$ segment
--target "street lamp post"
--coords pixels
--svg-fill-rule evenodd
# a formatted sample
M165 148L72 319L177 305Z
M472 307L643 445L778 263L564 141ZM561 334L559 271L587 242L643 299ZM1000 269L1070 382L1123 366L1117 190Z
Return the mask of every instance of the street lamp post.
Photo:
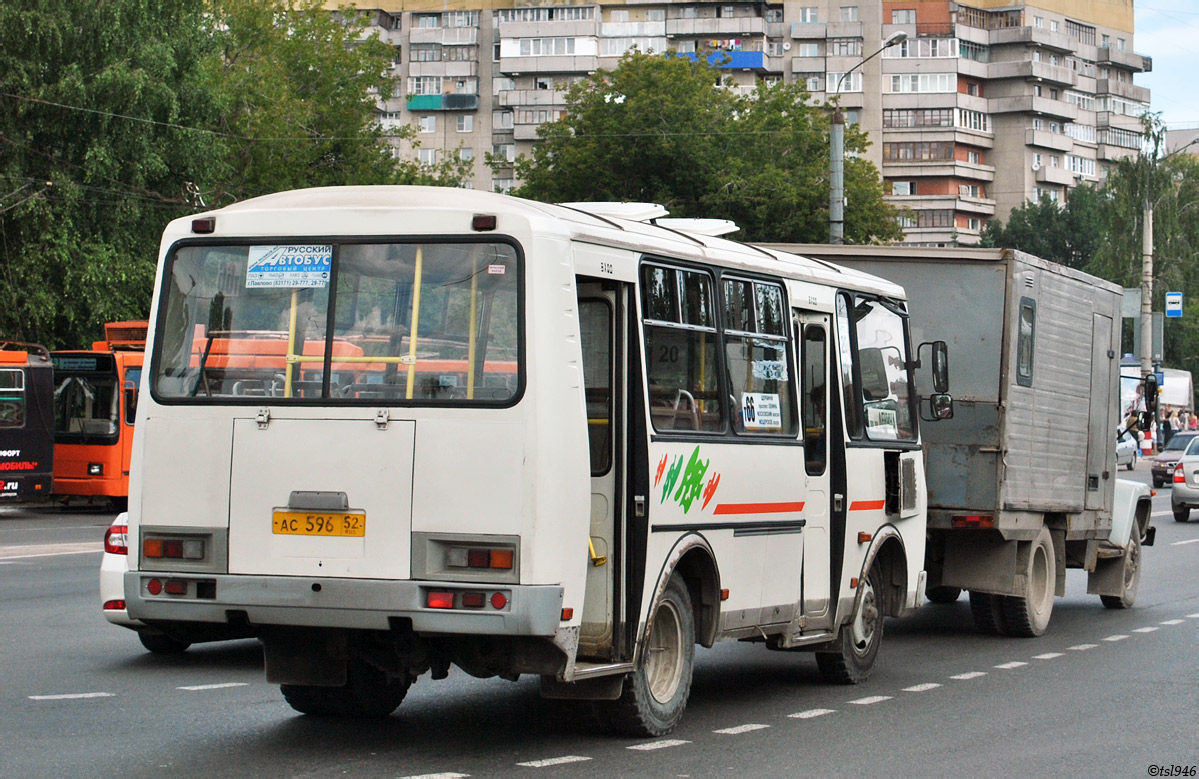
M887 37L880 48L843 73L837 81L835 92L837 99L831 119L830 132L830 189L829 244L842 244L844 240L844 118L839 105L839 95L845 78L885 50L906 40L908 36L905 31L896 31Z

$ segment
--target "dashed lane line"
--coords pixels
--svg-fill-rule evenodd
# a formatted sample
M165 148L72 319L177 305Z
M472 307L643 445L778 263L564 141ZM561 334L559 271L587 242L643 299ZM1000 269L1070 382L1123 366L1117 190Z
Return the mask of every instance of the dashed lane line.
M219 683L202 685L186 686L176 687L180 690L191 691L199 691L230 688L244 686L248 686L248 683L226 682L228 683Z
M1185 621L1181 619L1173 619L1169 620L1164 620L1158 624L1171 626L1181 624Z
M465 779L471 775L469 774L446 772L444 773L439 773L419 775L412 775L400 778L403 779Z
M1018 661L1013 661L993 666L998 669L1010 670L1028 665L1028 662Z
M516 764L523 767L540 768L589 761L594 759L588 756L568 755L566 756L518 763Z
M877 695L850 701L847 703L858 705L870 705L882 702L891 699L893 696Z
M1156 626L1148 626L1135 629L1131 632L1138 633L1149 633L1154 632L1160 630L1160 627Z
M818 708L786 715L790 718L801 719L809 719L835 713L836 710L828 709Z
M677 739L666 739L668 740L656 741L628 746L627 749L638 751L651 751L684 745L690 743L689 741Z
M1199 539L1189 539L1170 543L1173 546L1191 544L1195 543L1199 543Z
M765 724L750 723L738 726L715 730L714 733L729 735L737 735L764 729L771 727Z
M1098 647L1098 644L1085 643L1069 647L1069 650L1076 651L1084 651Z
M920 684L905 688L903 688L903 691L908 692L922 692L938 688L942 686L941 684L929 682Z
M47 695L32 695L27 697L31 700L37 700L41 701L54 700L66 700L95 698L114 697L115 693L103 692L90 692L86 693L57 694Z
M1049 652L1033 656L1035 660L1036 659L1041 660L1045 660L1054 659L1063 656L1063 653L1057 652Z
M1115 642L1129 638L1129 636L1124 634L1116 634L1102 639L1102 641L1111 642Z
M969 680L981 677L987 675L987 672L973 671L951 676L950 678L956 680Z

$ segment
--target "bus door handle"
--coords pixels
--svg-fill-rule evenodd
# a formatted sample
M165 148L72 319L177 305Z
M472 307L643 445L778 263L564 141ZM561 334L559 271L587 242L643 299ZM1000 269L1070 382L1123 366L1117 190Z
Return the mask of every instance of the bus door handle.
M646 497L642 495L634 496L634 513L635 517L642 518L646 516Z
M844 503L844 496L840 494L834 494L833 499L833 508L834 512L839 512L843 511Z

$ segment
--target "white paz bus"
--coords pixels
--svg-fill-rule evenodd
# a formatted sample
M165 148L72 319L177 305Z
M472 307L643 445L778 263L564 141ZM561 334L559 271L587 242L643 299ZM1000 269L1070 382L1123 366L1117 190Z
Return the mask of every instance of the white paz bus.
M170 223L163 238L132 468L128 615L183 642L252 634L264 644L267 676L296 710L318 715L387 716L422 673L443 678L451 663L478 677L540 675L546 697L594 701L620 732L659 736L677 725L688 699L695 646L736 639L813 652L827 678L849 684L867 678L879 650L884 616L908 614L923 598L926 497L918 418L948 414L944 343L930 344L923 369L909 337L903 289L874 276L714 237L718 220L659 220L661 207L626 204L549 205L457 188L351 187L295 191L266 196Z

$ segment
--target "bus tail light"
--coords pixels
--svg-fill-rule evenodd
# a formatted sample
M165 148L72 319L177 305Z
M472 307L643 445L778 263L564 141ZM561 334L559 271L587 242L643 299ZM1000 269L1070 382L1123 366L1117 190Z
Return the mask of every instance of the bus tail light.
M87 468L87 474L90 476L103 476L103 463L88 463Z
M447 610L462 609L483 609L489 602L493 609L502 610L508 605L508 596L503 592L492 592L489 597L486 591L480 590L455 591L449 590L427 590L425 598L426 608Z
M205 556L205 545L203 539L191 538L146 538L143 542L143 554L145 558L164 559L195 560L203 560Z
M427 605L429 608L446 609L454 609L454 595L452 592L436 591L429 591L427 595Z
M112 600L106 601L103 605L103 610L126 610L126 600L116 599L118 600Z
M106 553L124 555L128 555L128 526L113 524L105 531L104 542L104 548Z
M514 551L510 548L475 548L453 547L446 551L446 565L453 568L491 569L512 570L514 562Z

